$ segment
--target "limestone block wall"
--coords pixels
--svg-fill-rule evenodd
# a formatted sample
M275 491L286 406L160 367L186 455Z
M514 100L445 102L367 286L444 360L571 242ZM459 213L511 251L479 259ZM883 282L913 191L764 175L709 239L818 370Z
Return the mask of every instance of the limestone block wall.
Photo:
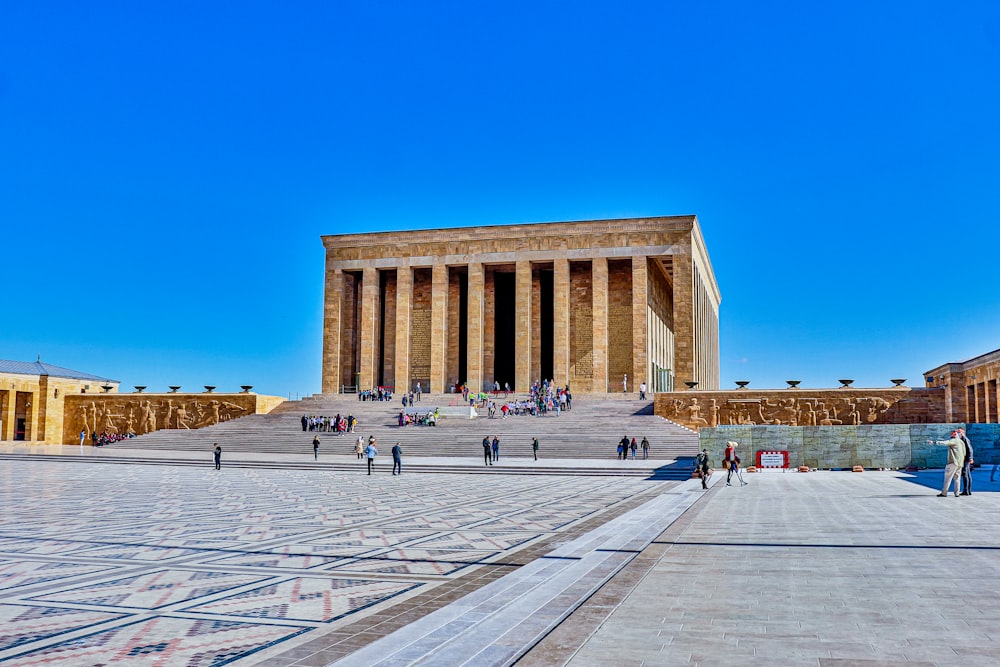
M140 435L167 428L196 429L252 414L267 413L285 400L280 397L266 396L251 393L201 394L179 393L149 394L145 393L119 394L74 394L66 396L62 432L57 436L62 444L79 444L79 431L93 432L130 433Z
M909 466L924 468L943 468L947 461L946 447L929 444L928 440L945 440L956 426L965 426L974 449L976 462L985 465L1000 464L1000 424L868 424L857 426L820 426L816 427L764 426L726 426L702 429L699 433L700 448L708 449L713 467L720 468L726 442L731 440L739 443L738 452L744 466L755 462L757 451L788 451L790 467L807 466L820 469L849 468L857 464L869 468L903 468Z

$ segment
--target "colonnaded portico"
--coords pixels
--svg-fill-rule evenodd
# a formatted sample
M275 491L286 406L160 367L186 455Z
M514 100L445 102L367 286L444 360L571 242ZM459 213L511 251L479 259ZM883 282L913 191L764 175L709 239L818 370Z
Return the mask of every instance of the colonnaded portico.
M425 391L442 392L460 382L476 390L491 388L495 382L523 392L536 379L546 378L584 392L622 391L625 375L631 392L644 381L652 392L670 390L676 383L695 382L707 390L719 387L718 309L721 297L696 216L663 217L476 227L323 236L326 262L322 393L338 393L346 386L411 388L419 381Z

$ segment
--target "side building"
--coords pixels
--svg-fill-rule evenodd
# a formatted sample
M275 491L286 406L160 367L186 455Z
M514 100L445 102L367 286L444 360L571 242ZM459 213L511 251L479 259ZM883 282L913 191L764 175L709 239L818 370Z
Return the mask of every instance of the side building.
M410 390L419 382L425 391L446 392L461 382L478 391L508 384L515 391L526 391L535 380L546 378L579 392L621 392L627 376L627 389L634 392L643 381L651 391L668 391L678 383L695 382L705 389L719 388L719 306L721 297L696 216L665 217L493 226L323 236L326 258L322 376L322 393L333 394L355 387L390 386Z
M41 362L39 358L35 363L0 359L0 441L13 441L61 442L64 420L64 402L67 396L88 393L117 392L119 387L118 381Z
M977 356L964 362L955 362L944 364L924 373L925 386L940 388L943 392L944 407L948 422L989 423L1000 423L998 384L1000 377L1000 349Z

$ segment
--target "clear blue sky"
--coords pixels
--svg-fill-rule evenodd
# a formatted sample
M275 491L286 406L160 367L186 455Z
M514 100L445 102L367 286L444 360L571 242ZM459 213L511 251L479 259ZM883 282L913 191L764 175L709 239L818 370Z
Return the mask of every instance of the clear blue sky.
M744 378L760 389L798 378L808 387L835 386L837 378L854 378L857 386L887 386L894 376L919 384L923 370L1000 348L1000 201L1000 5L994 2L511 2L126 2L33 0L0 6L0 246L3 270L0 358L44 361L156 389L251 384L261 393L303 395L319 391L324 256L320 235L349 232L653 215L698 214L724 298L721 313L722 385Z

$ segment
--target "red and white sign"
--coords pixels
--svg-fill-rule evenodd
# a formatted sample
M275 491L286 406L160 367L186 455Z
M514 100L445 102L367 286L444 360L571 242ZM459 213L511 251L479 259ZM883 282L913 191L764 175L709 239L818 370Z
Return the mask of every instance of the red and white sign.
M756 456L758 468L789 468L789 455L788 451L758 451Z

